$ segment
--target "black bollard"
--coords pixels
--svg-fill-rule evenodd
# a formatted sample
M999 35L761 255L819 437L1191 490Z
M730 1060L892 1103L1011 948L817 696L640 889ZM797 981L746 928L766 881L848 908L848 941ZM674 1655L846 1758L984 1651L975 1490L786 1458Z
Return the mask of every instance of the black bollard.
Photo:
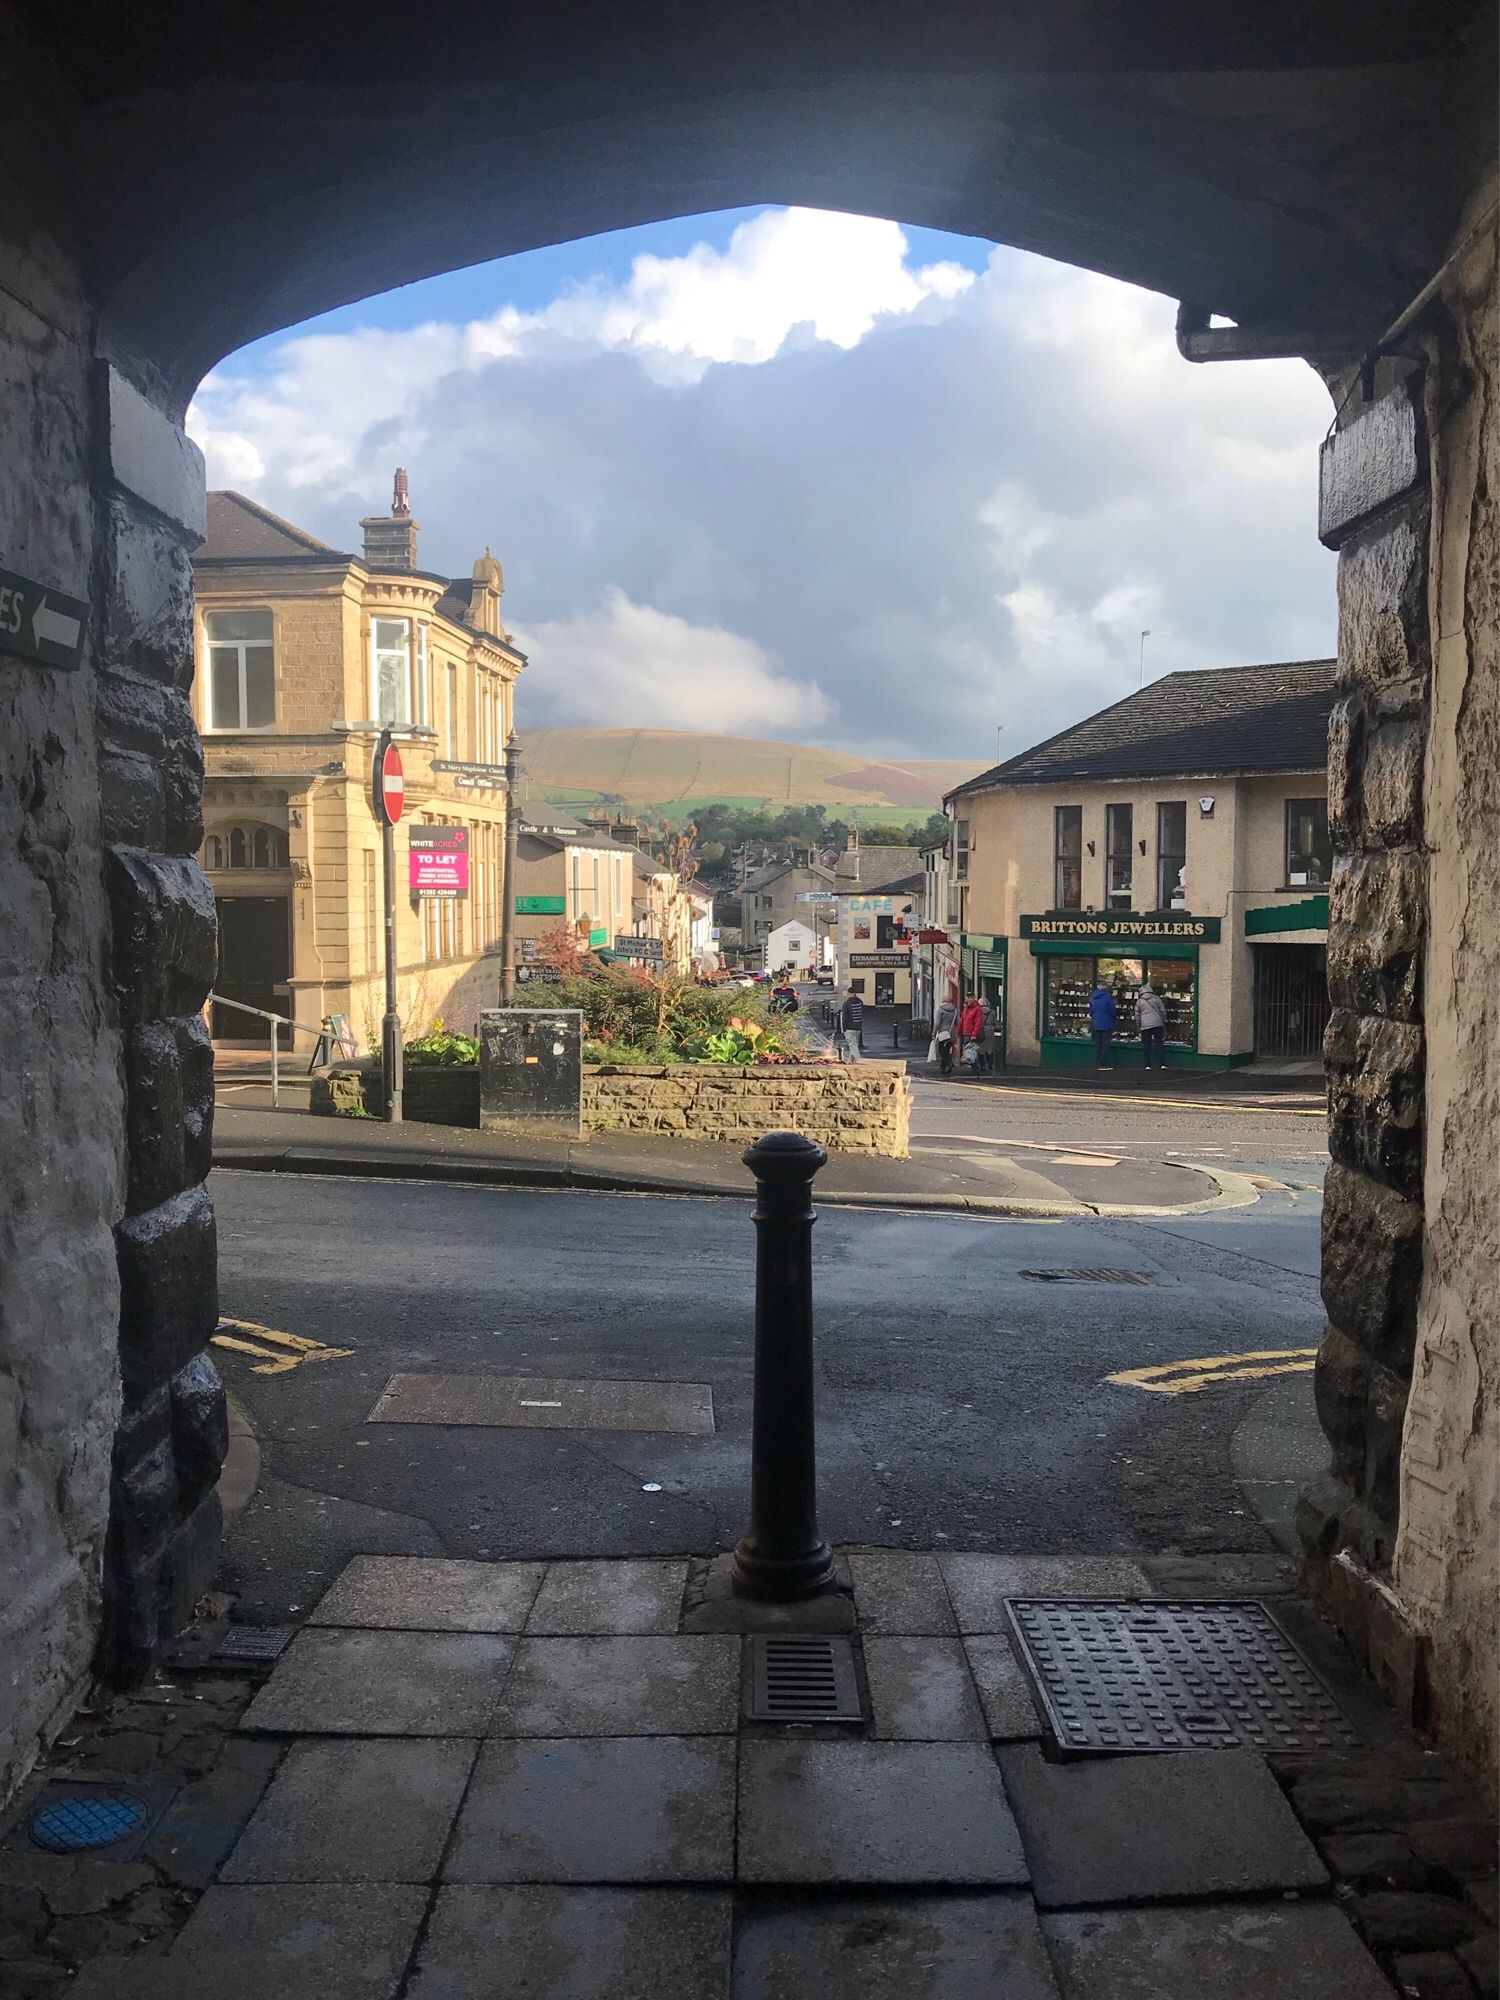
M733 1553L730 1587L738 1596L779 1602L809 1597L835 1586L834 1559L817 1523L811 1272L812 1180L828 1158L824 1149L798 1133L773 1131L748 1148L742 1157L758 1181L755 1349L750 1528Z

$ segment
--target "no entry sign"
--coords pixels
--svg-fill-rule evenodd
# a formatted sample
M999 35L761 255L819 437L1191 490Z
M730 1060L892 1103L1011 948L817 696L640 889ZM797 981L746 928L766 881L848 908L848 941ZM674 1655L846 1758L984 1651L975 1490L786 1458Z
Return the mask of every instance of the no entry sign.
M401 819L404 805L404 775L399 750L384 734L377 744L372 775L372 802L377 819L384 825L395 825Z

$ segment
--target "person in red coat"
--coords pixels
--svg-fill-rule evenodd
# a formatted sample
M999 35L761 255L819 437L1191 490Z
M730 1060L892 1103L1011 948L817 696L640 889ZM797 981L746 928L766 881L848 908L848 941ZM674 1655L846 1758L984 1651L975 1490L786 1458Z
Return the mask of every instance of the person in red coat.
M982 1040L986 1028L987 1020L985 1008L977 996L971 995L966 1002L959 1017L958 1026L961 1060L964 1049L970 1046L976 1047Z

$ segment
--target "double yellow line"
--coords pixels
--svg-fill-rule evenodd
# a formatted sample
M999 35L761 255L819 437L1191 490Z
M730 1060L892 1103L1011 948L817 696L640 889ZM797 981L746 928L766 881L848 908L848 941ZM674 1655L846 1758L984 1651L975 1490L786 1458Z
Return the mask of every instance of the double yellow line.
M241 1320L222 1318L212 1341L215 1346L256 1357L257 1364L250 1371L262 1375L283 1374L311 1362L352 1356L354 1350L331 1347L312 1339Z
M1174 1395L1192 1393L1225 1381L1260 1379L1280 1375L1313 1372L1318 1349L1304 1348L1253 1351L1241 1354L1187 1359L1163 1365L1119 1371L1106 1376L1104 1381L1153 1393Z

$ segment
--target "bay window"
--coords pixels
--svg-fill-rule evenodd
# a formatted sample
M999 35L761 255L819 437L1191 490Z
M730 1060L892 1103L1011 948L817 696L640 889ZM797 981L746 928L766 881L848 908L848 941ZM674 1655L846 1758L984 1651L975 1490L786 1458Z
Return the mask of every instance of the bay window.
M407 619L378 617L372 620L371 641L372 673L372 704L374 717L383 727L410 727L412 719L411 684L412 678L411 621Z
M272 729L275 719L273 621L270 609L206 613L204 623L208 670L206 728L211 731Z

